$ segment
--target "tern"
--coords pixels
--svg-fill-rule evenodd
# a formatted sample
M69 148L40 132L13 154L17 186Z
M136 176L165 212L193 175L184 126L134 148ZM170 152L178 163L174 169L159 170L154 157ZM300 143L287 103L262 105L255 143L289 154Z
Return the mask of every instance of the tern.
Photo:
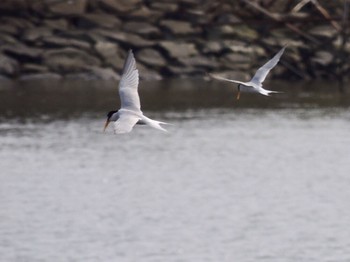
M242 87L246 88L246 92L247 91L263 94L262 95L268 96L272 93L282 93L277 91L267 90L262 87L262 84L271 69L276 66L280 59L286 47L285 45L272 59L267 62L261 67L260 67L250 81L246 82L245 82L224 78L216 75L210 74L214 79L232 82L238 84L238 91L236 99L238 100L240 98L240 94L241 88Z
M159 130L168 131L159 124L167 124L167 123L154 120L147 117L142 113L141 108L139 95L138 93L139 75L138 71L136 67L136 62L132 50L129 50L128 54L123 67L121 79L119 83L119 94L121 102L121 107L119 110L115 110L108 112L106 122L104 127L104 131L105 131L110 122L114 121L114 131L116 134L127 133L131 131L135 124L148 125L154 128Z

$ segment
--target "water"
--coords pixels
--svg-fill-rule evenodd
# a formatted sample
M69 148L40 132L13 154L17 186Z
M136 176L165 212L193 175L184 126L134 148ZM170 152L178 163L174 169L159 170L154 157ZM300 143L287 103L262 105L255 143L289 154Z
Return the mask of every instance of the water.
M105 112L113 108L116 99L113 85L100 86L95 83L63 83L62 89L57 90L56 83L13 83L0 89L0 160L0 261L9 262L45 261L56 262L85 261L123 262L142 261L152 262L237 261L243 262L258 261L298 262L323 261L345 262L350 260L349 200L350 196L350 116L348 95L333 93L326 88L316 92L312 89L296 88L279 98L269 98L245 94L236 102L231 89L208 83L208 91L203 82L178 82L172 83L148 83L149 91L141 91L145 115L172 123L167 134L140 125L127 135L114 136L111 129L106 133L102 132ZM175 91L173 86L181 86Z

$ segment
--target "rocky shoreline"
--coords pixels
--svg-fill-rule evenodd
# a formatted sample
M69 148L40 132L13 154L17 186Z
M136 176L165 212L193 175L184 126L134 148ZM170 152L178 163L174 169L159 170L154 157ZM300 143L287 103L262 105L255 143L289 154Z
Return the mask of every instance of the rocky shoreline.
M330 3L326 10L339 20L332 21L323 17L315 6L307 5L295 11L299 1L261 1L260 6L241 1L233 4L229 1L161 0L72 0L68 1L52 0L9 0L0 2L0 77L9 79L68 78L119 80L123 61L128 49L133 49L137 60L141 78L152 80L170 77L192 77L205 76L207 72L214 72L245 79L284 45L288 43L288 48L282 58L280 65L271 72L271 78L295 79L347 79L349 74L350 43L346 23L341 24L342 6Z

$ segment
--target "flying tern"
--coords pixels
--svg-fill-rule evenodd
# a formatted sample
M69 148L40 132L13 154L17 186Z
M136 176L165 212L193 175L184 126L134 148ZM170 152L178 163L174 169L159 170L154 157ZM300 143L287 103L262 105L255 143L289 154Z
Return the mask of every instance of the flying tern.
M115 110L108 112L106 122L104 128L104 132L111 121L115 122L114 123L114 132L117 134L123 133L127 133L131 131L135 124L148 125L154 128L159 130L166 131L160 124L166 124L168 123L153 120L145 116L141 110L140 100L138 92L139 76L138 71L136 67L136 62L132 50L129 50L127 57L125 61L120 82L119 83L119 94L121 102L121 107L119 110Z
M246 82L244 82L225 78L215 75L211 74L209 75L218 80L228 81L230 82L237 83L238 86L237 101L240 97L241 87L248 91L262 94L263 95L268 96L272 93L280 93L282 92L267 90L262 87L262 84L271 69L276 66L280 59L286 47L285 45L272 59L267 62L261 67L260 67L250 81Z

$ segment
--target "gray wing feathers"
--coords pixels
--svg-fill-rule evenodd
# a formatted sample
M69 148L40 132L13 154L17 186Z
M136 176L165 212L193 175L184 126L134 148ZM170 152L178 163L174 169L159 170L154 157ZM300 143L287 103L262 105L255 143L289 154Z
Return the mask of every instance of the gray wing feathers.
M228 79L223 77L212 74L208 74L215 79L225 81L231 82L244 85L247 84L247 83L235 80Z
M251 80L251 82L254 82L258 84L261 84L265 79L271 69L276 66L280 59L286 47L283 47L274 57L257 70L256 74L255 74Z
M131 49L128 54L127 58L124 64L122 76L119 85L119 93L121 101L121 108L131 109L135 110L140 110L140 101L138 93L139 76L138 71L136 68L136 62L133 54Z

